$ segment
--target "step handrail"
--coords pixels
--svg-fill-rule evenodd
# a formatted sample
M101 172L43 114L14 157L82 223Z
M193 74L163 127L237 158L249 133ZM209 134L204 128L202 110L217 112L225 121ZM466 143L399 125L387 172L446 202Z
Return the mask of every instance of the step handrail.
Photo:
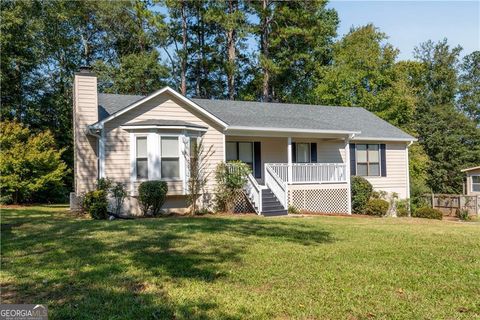
M262 210L262 189L254 177L250 172L247 177L247 182L245 186L245 190L252 205L256 211L257 214L261 214Z
M265 183L268 188L272 191L286 210L288 209L288 186L287 182L281 179L276 173L268 162L265 166Z

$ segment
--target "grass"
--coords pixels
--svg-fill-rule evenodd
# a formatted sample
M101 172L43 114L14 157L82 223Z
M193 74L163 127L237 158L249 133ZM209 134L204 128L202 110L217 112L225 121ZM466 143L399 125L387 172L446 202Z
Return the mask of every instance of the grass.
M29 207L2 210L1 277L3 303L44 303L48 305L50 319L208 319L293 319L471 319L480 317L480 224L412 219L321 217L306 218L216 217L145 219L124 221L97 221L72 217L63 207Z

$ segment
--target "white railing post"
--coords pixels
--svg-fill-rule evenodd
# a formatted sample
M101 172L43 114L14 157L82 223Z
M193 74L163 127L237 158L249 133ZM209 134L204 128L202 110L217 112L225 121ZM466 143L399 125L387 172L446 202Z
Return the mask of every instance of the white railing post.
M287 181L289 184L292 183L292 175L293 171L292 164L292 138L290 137L288 137L288 142L287 153L288 157L287 158L288 162L287 173Z

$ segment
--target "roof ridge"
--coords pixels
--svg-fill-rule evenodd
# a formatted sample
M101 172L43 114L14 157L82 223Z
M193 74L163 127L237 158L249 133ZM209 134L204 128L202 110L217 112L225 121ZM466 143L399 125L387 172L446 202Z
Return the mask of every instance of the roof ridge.
M357 106L350 106L328 105L314 104L302 103L298 103L280 102L268 101L270 102L258 101L240 100L218 99L196 98L190 98L190 100L195 101L201 100L202 101L224 102L233 102L244 103L265 104L269 104L273 105L274 104L283 105L298 106L317 107L321 107L342 108L347 108L360 109L367 110L363 107Z

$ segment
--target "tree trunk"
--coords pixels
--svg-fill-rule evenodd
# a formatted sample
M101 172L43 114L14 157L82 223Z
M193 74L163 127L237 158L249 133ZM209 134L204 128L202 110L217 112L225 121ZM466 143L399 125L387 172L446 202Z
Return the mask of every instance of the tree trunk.
M187 92L186 83L186 78L187 56L187 32L186 9L186 5L184 0L181 0L181 5L182 27L182 49L183 51L181 59L181 93L185 96Z
M235 97L235 66L236 52L235 47L236 33L234 29L227 30L227 47L228 49L227 76L228 98L233 101ZM229 0L229 15L233 15L237 9L236 4L236 0Z
M266 12L268 5L268 0L263 0L262 5L263 13L262 22L261 29L262 27L261 42L261 52L265 60L269 58L269 44L268 40L269 32L269 25L270 21L269 16ZM264 77L263 75L262 92L262 101L269 101L269 90L270 76L269 69L264 62L262 66Z

